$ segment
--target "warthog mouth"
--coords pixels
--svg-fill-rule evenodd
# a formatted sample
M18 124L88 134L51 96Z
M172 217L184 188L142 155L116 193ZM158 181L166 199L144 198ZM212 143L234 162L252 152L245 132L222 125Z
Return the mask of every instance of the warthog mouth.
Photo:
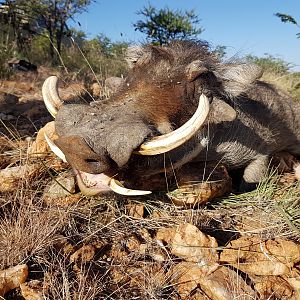
M207 118L209 111L209 99L203 94L200 95L198 107L193 116L184 124L182 126L171 132L160 136L155 136L141 144L139 148L133 153L141 155L155 155L165 153L178 147L186 142L200 130ZM129 189L123 186L121 182L116 179L116 173L110 176L103 173L99 174L90 174L74 168L73 169L77 179L80 190L87 195L94 195L105 192L112 191L122 195L133 196L150 194L152 191L136 190ZM57 83L57 76L51 76L44 82L42 90L43 98L46 106L51 115L55 118L56 114L63 103L58 94ZM66 162L67 160L62 150L52 141L45 135L45 138L53 152L64 161Z
M98 194L105 193L112 191L118 194L129 196L134 196L151 194L151 191L137 190L129 189L124 187L121 182L116 179L116 175L110 176L103 173L99 174L92 174L81 171L73 167L73 170L77 180L78 186L83 194L90 196L93 196ZM45 138L50 148L59 158L65 162L67 162L66 158L64 154L45 133Z

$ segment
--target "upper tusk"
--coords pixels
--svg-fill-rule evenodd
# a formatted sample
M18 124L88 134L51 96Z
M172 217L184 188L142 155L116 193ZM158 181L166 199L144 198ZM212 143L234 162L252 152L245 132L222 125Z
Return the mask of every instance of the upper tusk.
M52 116L55 118L57 112L63 103L58 94L57 84L58 78L55 76L49 76L45 81L42 88L42 93L45 105Z
M128 196L137 196L151 194L151 191L137 190L128 189L123 186L118 180L112 178L109 183L109 188L110 186L111 190L118 194Z
M209 101L207 97L203 94L201 94L196 112L194 114L186 123L177 129L169 133L159 136L154 137L142 144L136 153L143 155L154 155L168 152L178 147L183 144L191 138L201 128L207 117L209 112Z
M45 139L48 144L50 148L59 158L65 162L67 162L66 158L64 154L60 148L54 144L54 142L48 137L46 133L44 133L44 135Z

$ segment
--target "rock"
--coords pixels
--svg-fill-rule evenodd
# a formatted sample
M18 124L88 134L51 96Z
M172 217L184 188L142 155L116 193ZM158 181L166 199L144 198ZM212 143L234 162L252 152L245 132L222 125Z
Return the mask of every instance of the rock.
M232 181L224 165L217 165L214 163L209 163L205 165L198 163L194 163L182 167L176 175L179 188L172 191L167 194L175 205L187 207L193 207L207 203L211 199L219 197L231 191L232 185Z
M105 87L108 91L109 93L113 93L117 91L122 85L124 83L125 79L120 77L110 77L105 80Z
M156 235L156 240L164 244L171 244L174 238L176 232L176 228L172 227L173 228L166 228L162 227L158 229Z
M21 180L25 180L28 181L32 179L40 173L42 169L42 166L38 164L32 164L30 165L25 165L13 167L7 167L4 169L0 170L0 192L8 192L15 191L18 186L18 184Z
M207 235L203 233L195 226L187 223L188 224L180 224L174 231L170 230L167 230L163 233L167 234L164 236L162 231L158 232L156 239L166 243L170 250L172 254L177 256L189 262L196 262L202 269L204 274L208 274L214 271L218 266L218 256L217 249L218 245L216 239Z
M255 291L249 286L245 282L240 275L239 275L234 271L228 268L223 266L218 269L214 272L207 276L204 276L199 279L199 284L201 289L210 299L215 300L226 300L237 299L250 300L257 299Z
M28 276L28 268L26 264L22 264L24 265L19 265L0 271L0 296L3 297L7 292L20 286L20 284L24 283Z
M81 98L84 98L86 93L86 89L83 83L66 83L68 84L64 87L59 87L59 94L60 98L64 101L71 101L75 99L78 100Z
M300 298L300 270L295 268L294 267L291 271L291 273L283 277L289 284L293 289L294 293L292 297L291 296L291 300L299 300Z
M44 191L43 198L45 202L49 204L54 203L60 203L61 201L65 201L65 198L70 197L72 198L71 200L78 201L78 196L74 195L76 199L73 199L73 195L71 194L75 193L75 180L74 176L72 172L65 172L60 174L49 183L46 187Z
M55 140L57 137L55 130L55 123L53 120L52 122L48 122L45 126L41 128L38 132L36 139L28 149L28 154L33 156L42 157L43 157L49 153L54 155L46 141L44 135L47 134L47 135L51 140Z
M125 211L126 215L128 215L134 218L139 219L143 218L144 214L144 205L142 204L127 204L129 205L125 205Z
M255 284L254 286L255 290L259 293L260 297L260 299L265 300L272 299L273 297L277 299L286 300L291 298L293 294L293 288L287 281L282 278L278 276L256 276L254 280Z
M24 300L41 300L45 299L44 297L43 286L42 282L41 282L37 280L31 280L31 281L23 283L20 285L21 291L22 296L26 299Z
M193 294L200 285L200 290L204 292L205 295L198 293L197 299L227 300L236 299L240 297L243 299L255 299L255 291L249 286L246 283L236 272L225 267L220 267L209 275L203 272L203 268L196 263L190 262L182 262L171 267L168 274L172 283L182 299L190 299L191 294Z
M113 264L110 274L113 282L118 286L128 284L128 286L136 288L137 287L141 287L150 291L155 289L159 289L165 287L167 279L162 266L158 263L154 263L150 264L148 262L142 263L144 262L137 262L132 266L127 266L124 270L121 265ZM159 299L158 297L154 299Z
M102 95L104 87L99 84L100 83L94 82L90 87L91 92L94 99L100 98Z
M74 264L73 269L75 272L79 272L82 270L82 266L87 263L91 261L95 255L96 249L97 248L93 245L89 244L88 245L84 245L76 251L70 256L70 262Z
M230 242L226 249L223 250L220 256L220 261L225 262L246 273L256 275L282 275L290 273L291 267L300 260L300 245L288 240L280 239L270 240L264 241L257 237L242 237L238 239Z
M199 267L196 263L190 262L180 262L180 263L173 265L170 269L167 275L174 287L180 295L181 299L185 299L197 288L202 276L207 275L203 272L203 268Z

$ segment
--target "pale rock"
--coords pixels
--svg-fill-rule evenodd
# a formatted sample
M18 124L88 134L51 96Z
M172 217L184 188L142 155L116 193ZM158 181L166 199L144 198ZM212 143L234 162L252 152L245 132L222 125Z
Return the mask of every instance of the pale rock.
M31 281L23 283L20 285L21 291L22 296L26 299L24 300L41 300L45 299L44 294L43 288L43 284L40 281L36 280L31 280Z
M199 267L196 263L192 262L180 262L180 263L173 265L170 269L167 275L174 287L177 291L182 299L186 299L197 287L202 277L206 275L202 267Z
M215 300L228 300L237 299L250 300L257 299L255 291L249 286L245 282L240 275L239 275L234 271L226 267L222 266L214 272L207 276L200 277L199 284L201 289L210 299Z
M143 218L144 214L144 205L142 204L128 204L126 205L125 206L125 211L126 215L128 215L136 219L140 219Z
M27 180L27 181L37 176L42 169L42 166L38 164L27 164L29 165L24 165L12 167L7 167L4 169L0 170L0 192L10 192L15 191L18 185L19 181L23 180Z
M46 187L44 191L43 198L47 203L51 203L51 200L58 200L62 198L64 199L65 198L75 193L76 186L76 182L73 173L69 172L65 172L60 174L49 183ZM76 198L74 199L78 201L78 197L74 197Z
M24 283L28 276L28 268L26 264L22 264L24 265L19 265L0 271L0 297L2 297L8 292L13 289L17 288L21 285L20 284Z
M50 122L49 122L43 127L38 131L36 139L28 149L28 154L33 156L42 157L46 156L48 153L52 154L52 152L48 144L45 139L45 133L51 140L55 140L57 137L55 130L55 122L54 121Z
M256 275L280 275L289 274L291 269L300 259L300 245L288 240L280 239L270 240L264 241L257 237L242 237L238 239L231 241L227 247L222 252L220 256L220 261L225 262L246 273Z
M187 261L191 262L195 262L202 267L205 273L208 274L215 270L218 265L218 256L217 249L218 245L216 239L207 235L203 233L195 226L191 224L185 223L187 224L180 224L176 229L173 238L168 237L165 241L169 240L169 246L172 254L177 256Z
M260 299L265 300L272 299L273 296L277 299L286 300L291 299L291 298L293 294L293 287L285 280L279 276L256 276L255 279L251 280L256 284L254 286L255 290L259 293L260 297Z

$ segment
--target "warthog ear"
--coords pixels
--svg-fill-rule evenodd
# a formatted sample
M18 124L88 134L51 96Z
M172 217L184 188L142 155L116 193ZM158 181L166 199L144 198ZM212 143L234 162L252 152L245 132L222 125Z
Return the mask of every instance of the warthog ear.
M207 66L206 68L203 64L203 61L199 60L196 60L189 64L188 65L185 69L186 76L189 81L193 81L195 79L200 75L205 72L208 71Z
M222 100L219 99L214 97L212 102L211 105L209 117L210 122L215 123L225 122L229 122L235 120L236 116L236 111L228 104Z
M262 74L262 69L258 66L253 64L249 64L243 63L245 64L230 64L226 65L215 75L220 78L223 83L224 91L233 96L237 96L243 92L245 92L254 81L260 78Z
M140 59L148 53L144 47L140 46L129 46L126 51L125 56L126 61L127 61L129 68L133 68L134 66L138 61Z

